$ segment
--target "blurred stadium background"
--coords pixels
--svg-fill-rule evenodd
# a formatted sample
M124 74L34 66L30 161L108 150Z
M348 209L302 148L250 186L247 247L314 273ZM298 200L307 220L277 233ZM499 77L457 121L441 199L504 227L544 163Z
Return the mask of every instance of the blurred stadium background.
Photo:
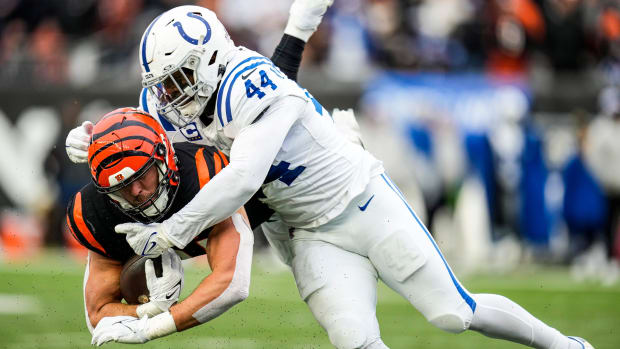
M307 46L299 80L326 108L355 108L366 147L379 157L434 234L456 272L472 291L503 293L564 332L586 337L598 348L620 348L620 291L620 250L620 0L336 0ZM64 152L66 132L86 119L94 121L114 107L137 105L140 86L137 45L145 27L158 13L181 4L194 3L214 9L236 42L270 56L281 36L292 0L202 0L0 0L0 229L0 348L86 348L90 337L83 321L81 281L85 253L66 231L64 212L69 197L89 180L87 168L70 163ZM250 299L219 320L148 346L154 348L197 346L247 348L278 347L328 347L328 340L299 299L291 277L257 238L257 261ZM484 339L477 334L449 335L432 328L407 304L382 286L378 310L385 342L395 348L511 348L517 346ZM188 271L195 284L206 266L195 262Z

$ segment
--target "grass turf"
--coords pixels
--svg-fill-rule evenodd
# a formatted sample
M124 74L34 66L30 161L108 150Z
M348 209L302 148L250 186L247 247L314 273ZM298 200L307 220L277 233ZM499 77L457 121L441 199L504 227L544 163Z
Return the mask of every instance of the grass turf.
M82 293L83 265L73 258L58 252L51 251L39 257L22 262L0 264L0 348L89 348L91 338L84 321ZM255 263L250 296L247 300L213 321L190 330L148 343L140 347L147 348L331 348L328 338L299 297L291 274L278 268L269 267L269 263ZM620 349L620 332L615 329L620 323L620 285L605 287L592 283L576 283L570 280L567 269L525 267L518 271L499 276L481 275L461 280L472 293L498 293L510 298L544 321L566 334L587 338L597 349ZM456 335L443 332L428 324L420 314L396 294L380 284L377 311L384 341L390 348L488 348L499 349L519 348L523 346L487 338L472 332ZM206 266L195 265L187 268L185 296L208 271ZM128 348L128 345L106 344L107 348Z

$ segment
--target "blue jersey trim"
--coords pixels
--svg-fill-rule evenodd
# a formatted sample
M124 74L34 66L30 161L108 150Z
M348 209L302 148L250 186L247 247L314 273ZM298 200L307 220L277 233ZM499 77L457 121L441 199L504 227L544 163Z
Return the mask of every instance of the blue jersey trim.
M258 66L266 64L270 64L270 62L262 61L264 62L258 62L248 66L238 72L237 73L232 80L229 85L229 86L226 97L226 104L227 122L233 121L232 120L231 104L230 97L234 83L238 77L244 73L245 71L250 70Z
M569 339L574 341L581 345L581 348L584 349L585 349L585 347L582 341L579 340L574 337L570 336L567 336L568 339L569 337Z
M457 280L439 249L434 240L425 226L421 223L419 219L411 208L398 188L391 181L385 174L380 175L386 183L400 198L406 206L416 221L420 225L435 248L435 249L441 258L457 290L461 296L469 306L474 313L476 308L476 303L474 299L463 288Z
M149 112L147 101L147 90L148 89L144 88L142 90L140 99L141 101L142 110L146 112L146 113L150 113Z
M166 131L176 131L176 128L164 117L158 112L157 113L158 117L160 122Z
M158 112L157 111L157 115L159 119L160 123L164 128L167 131L176 131L176 128L166 119ZM141 101L142 107L145 112L150 114L152 115L149 111L147 100L147 96L148 90L145 88L142 89L141 97Z
M149 69L148 63L146 59L146 43L148 39L148 35L149 35L152 28L155 23L161 15L160 15L153 20L147 29L145 34L144 35L144 39L141 46L141 55L142 63L146 72L150 72L150 67Z
M232 75L234 71L242 65L250 61L255 60L262 59L267 60L267 57L255 56L254 57L250 57L244 60L235 66L226 77L221 85L221 87L218 92L217 101L217 111L219 120L221 125L224 126L224 122L222 116L222 101L223 91L229 79ZM227 110L229 114L227 117L227 121L231 121L232 117L230 114L230 102L228 101L228 106ZM227 96L228 98L230 94L230 87ZM232 82L231 85L232 87Z

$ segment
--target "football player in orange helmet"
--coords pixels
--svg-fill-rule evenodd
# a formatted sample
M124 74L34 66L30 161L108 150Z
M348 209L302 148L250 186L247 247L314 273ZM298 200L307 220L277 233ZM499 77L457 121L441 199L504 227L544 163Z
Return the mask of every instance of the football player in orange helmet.
M150 223L162 217L168 210L178 188L179 175L172 146L165 135L160 124L146 113L130 108L122 108L109 113L98 122L90 144L88 151L89 166L93 183L99 192L107 194L121 210L135 220Z
M134 255L124 236L114 231L115 225L136 221L148 223L160 221L181 208L220 170L227 164L227 158L215 148L188 143L178 143L173 148L160 124L151 115L132 108L121 108L106 114L94 127L92 140L88 150L92 182L79 191L70 202L67 213L67 222L72 233L79 242L90 250L84 285L87 323L93 335L93 344L100 345L109 341L118 341L126 343L141 343L204 323L219 315L248 296L253 242L252 231L243 208L224 221L202 232L182 250L167 249L162 258L164 274L157 278L152 267L146 267L147 283L150 293L149 303L138 305L121 304L119 279L123 264ZM206 254L213 272L202 281L191 295L176 305L183 285L183 271L179 255L190 257ZM155 232L151 237L151 247L161 243L160 236Z

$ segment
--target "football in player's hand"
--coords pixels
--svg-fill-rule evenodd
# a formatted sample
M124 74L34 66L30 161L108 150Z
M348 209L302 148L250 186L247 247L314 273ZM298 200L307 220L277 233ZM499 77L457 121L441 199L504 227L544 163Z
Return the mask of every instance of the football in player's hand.
M144 265L148 258L146 257L135 255L124 264L120 277L120 289L122 298L129 304L143 304L149 302L149 291L147 285ZM153 259L155 273L158 277L162 275L162 265L161 256Z

